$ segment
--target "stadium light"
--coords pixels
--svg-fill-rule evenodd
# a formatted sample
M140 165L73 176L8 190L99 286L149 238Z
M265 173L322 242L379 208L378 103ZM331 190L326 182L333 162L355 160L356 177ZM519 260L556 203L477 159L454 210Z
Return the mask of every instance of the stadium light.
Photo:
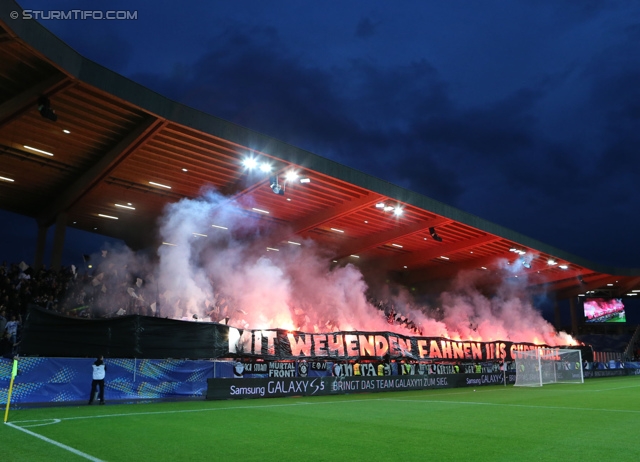
M167 189L171 189L171 186L166 185L155 182L149 181L149 185L150 184L154 186L161 187Z
M246 168L250 170L255 168L256 166L257 168L257 160L253 157L248 157L242 161L242 165Z
M25 148L32 151L43 154L53 157L55 155L52 153L26 145L23 145L24 147Z

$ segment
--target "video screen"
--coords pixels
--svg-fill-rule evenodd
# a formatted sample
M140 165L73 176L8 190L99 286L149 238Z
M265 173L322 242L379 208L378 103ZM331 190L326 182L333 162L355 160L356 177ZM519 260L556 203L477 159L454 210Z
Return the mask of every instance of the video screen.
M584 315L587 323L603 323L626 322L625 307L621 299L590 298L592 299L586 299L584 303Z

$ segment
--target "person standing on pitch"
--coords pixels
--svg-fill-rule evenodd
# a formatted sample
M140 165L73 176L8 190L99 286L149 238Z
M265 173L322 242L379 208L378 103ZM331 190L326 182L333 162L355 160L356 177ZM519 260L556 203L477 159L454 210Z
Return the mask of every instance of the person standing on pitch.
M92 366L93 372L92 377L92 381L90 398L88 404L90 405L92 404L98 387L99 387L99 396L100 404L103 405L105 404L104 395L104 381L106 373L106 367L103 360L103 356L99 356Z

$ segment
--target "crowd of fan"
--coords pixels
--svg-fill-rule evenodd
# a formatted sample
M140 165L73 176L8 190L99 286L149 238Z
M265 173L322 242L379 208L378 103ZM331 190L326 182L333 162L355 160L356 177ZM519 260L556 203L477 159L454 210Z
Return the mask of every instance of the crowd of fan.
M60 311L62 306L58 302L63 299L77 278L70 268L57 271L45 269L35 270L23 263L17 264L8 264L3 261L0 267L0 332L2 336L0 340L0 356L9 357L15 353L21 340L22 328L22 322L26 315L29 305L34 304L46 309Z
M29 306L34 305L69 316L82 317L89 317L88 295L85 291L88 275L79 276L73 267L65 268L58 271L44 268L36 270L23 263L15 264L8 264L4 261L0 266L0 356L10 357L14 354L21 339L23 320L26 316Z

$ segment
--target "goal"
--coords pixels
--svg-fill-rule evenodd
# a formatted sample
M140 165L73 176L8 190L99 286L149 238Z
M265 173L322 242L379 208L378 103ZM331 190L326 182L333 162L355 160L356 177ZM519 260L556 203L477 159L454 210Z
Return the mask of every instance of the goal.
M541 348L533 350L515 352L516 372L516 379L515 386L542 386L546 384L557 383L584 383L581 355L581 351L571 349Z

